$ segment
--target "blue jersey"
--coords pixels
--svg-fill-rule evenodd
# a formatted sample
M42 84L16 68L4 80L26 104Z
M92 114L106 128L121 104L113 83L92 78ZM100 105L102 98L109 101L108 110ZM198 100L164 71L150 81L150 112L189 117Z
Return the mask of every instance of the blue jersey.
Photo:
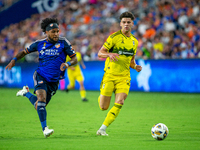
M60 69L61 64L64 63L65 63L67 54L70 58L71 58L76 55L74 50L72 48L70 43L67 39L63 37L59 37L59 39L57 43L52 43L46 38L47 39L38 40L33 43L27 48L25 50L27 54L33 52L38 51L39 55L39 65L37 69L37 72L49 82L57 82L59 79L62 72Z

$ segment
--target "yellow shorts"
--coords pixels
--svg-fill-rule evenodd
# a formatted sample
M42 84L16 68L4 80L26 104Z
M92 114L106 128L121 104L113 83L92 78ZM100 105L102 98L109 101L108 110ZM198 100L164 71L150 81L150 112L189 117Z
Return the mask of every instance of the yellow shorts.
M116 76L109 74L107 74L105 73L102 80L100 87L100 94L106 96L112 96L113 91L115 94L120 93L126 93L128 95L130 87L130 83L131 79L130 76Z
M75 85L75 81L82 82L80 81L84 81L84 78L82 73L81 70L72 70L68 69L67 72L70 86L74 87Z

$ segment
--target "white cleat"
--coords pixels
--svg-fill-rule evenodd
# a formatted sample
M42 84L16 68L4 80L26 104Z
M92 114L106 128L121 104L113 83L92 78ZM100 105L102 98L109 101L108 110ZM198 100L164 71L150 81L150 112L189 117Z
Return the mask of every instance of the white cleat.
M29 87L27 86L23 86L23 89L18 91L16 95L17 96L25 96L23 95L27 93L28 91L29 93Z
M108 134L103 130L98 130L96 134L99 135L104 136L108 136Z
M53 134L54 132L54 130L52 129L48 129L48 127L45 127L45 131L44 129L43 133L45 137L46 138Z

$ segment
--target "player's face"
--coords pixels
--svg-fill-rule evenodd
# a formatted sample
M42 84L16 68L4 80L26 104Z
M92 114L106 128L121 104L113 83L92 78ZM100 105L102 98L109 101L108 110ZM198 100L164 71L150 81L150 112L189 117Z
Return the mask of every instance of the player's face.
M122 18L120 24L120 25L122 29L123 34L124 33L128 33L131 32L131 29L133 25L133 20L130 19L132 18Z
M50 41L57 42L59 38L59 29L58 28L54 28L54 29L47 31L46 30L47 36Z

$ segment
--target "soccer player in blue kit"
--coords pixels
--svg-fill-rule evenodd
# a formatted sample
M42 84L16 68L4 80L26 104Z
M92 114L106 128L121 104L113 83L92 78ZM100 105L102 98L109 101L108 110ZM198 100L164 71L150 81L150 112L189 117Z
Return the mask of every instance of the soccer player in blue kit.
M45 39L38 40L34 42L29 46L15 56L5 68L9 70L14 66L16 61L22 58L27 54L33 52L38 51L39 55L39 65L35 72L33 76L34 84L34 91L35 95L29 92L28 86L24 86L23 89L17 92L16 96L23 96L27 97L34 106L37 111L41 124L44 136L48 137L55 131L52 129L48 129L46 119L47 113L45 108L51 99L51 98L56 92L58 88L59 80L64 76L64 72L66 68L77 63L77 58L75 52L72 48L70 42L64 37L59 37L59 24L57 18L47 18L42 20L41 24L41 28L47 36ZM65 63L67 54L71 59L71 60Z

